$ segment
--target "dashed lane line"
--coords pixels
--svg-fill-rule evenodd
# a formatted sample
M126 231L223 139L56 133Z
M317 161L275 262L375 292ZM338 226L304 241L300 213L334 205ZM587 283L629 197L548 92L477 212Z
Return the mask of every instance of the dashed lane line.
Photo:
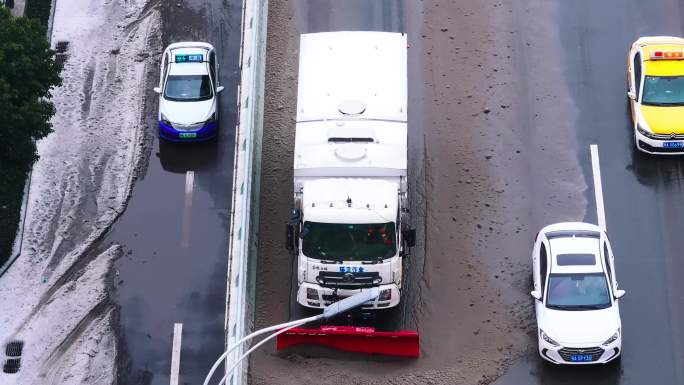
M188 248L190 243L190 233L191 225L190 227L191 218L192 200L194 184L194 171L187 171L185 181L185 190L184 207L182 224L181 235L181 248Z
M175 323L174 326L173 340L172 351L171 368L170 377L170 385L179 385L179 377L180 357L181 345L182 331L183 323Z
M603 195L600 167L598 145L594 144L590 144L593 178L598 224L604 231L607 231Z

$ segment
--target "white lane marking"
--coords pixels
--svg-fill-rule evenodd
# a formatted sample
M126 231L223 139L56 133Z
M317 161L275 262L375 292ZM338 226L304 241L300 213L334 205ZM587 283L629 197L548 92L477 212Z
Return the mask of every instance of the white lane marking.
M596 205L598 224L604 231L607 231L606 224L604 204L602 187L600 166L599 159L598 146L595 144L590 145L592 165L593 176Z
M190 239L190 229L192 202L193 191L194 185L194 171L186 171L185 188L184 209L183 214L181 240L181 247L185 248L189 247Z
M183 327L182 323L175 323L174 326L173 342L172 349L171 370L170 375L170 385L179 385L179 375L180 355L181 347L182 327Z

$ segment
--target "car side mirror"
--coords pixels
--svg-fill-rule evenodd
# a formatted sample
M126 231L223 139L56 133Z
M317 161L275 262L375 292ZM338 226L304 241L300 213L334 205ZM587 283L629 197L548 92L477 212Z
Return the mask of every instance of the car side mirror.
M539 301L541 301L542 297L541 291L537 290L533 290L535 291L531 291L530 294L532 297Z
M410 248L415 246L416 238L416 231L415 227L410 229L402 230L402 237L404 242L406 246Z
M636 93L633 91L631 90L627 92L627 94L628 98L632 100L636 100Z
M626 291L624 290L619 289L615 290L615 299L619 299L623 297L626 293Z
M223 91L224 90L224 86L218 86L216 90L216 93L219 93Z
M159 87L154 87L153 90L155 93L160 94L161 92L161 88Z
M295 249L296 242L295 231L296 231L295 224L289 223L287 224L286 225L286 247L288 251L293 252Z

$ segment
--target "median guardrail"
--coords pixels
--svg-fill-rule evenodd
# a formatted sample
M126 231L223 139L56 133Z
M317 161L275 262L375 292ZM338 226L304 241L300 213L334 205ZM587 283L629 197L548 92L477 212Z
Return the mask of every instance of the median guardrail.
M241 80L238 89L238 115L236 131L233 190L229 246L228 279L226 301L225 334L226 347L233 345L253 329L254 288L259 210L258 203L260 187L261 144L262 140L267 16L268 0L243 0L242 35L240 54ZM244 360L225 384L238 385L247 384L248 361ZM230 368L248 347L240 347L226 357L226 367Z

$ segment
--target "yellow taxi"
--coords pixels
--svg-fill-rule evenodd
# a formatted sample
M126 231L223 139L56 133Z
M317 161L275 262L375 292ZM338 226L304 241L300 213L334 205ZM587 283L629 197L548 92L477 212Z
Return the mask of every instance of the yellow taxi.
M628 58L628 93L634 127L636 147L641 151L654 154L684 154L684 38L657 36L656 37L640 37L631 47Z

